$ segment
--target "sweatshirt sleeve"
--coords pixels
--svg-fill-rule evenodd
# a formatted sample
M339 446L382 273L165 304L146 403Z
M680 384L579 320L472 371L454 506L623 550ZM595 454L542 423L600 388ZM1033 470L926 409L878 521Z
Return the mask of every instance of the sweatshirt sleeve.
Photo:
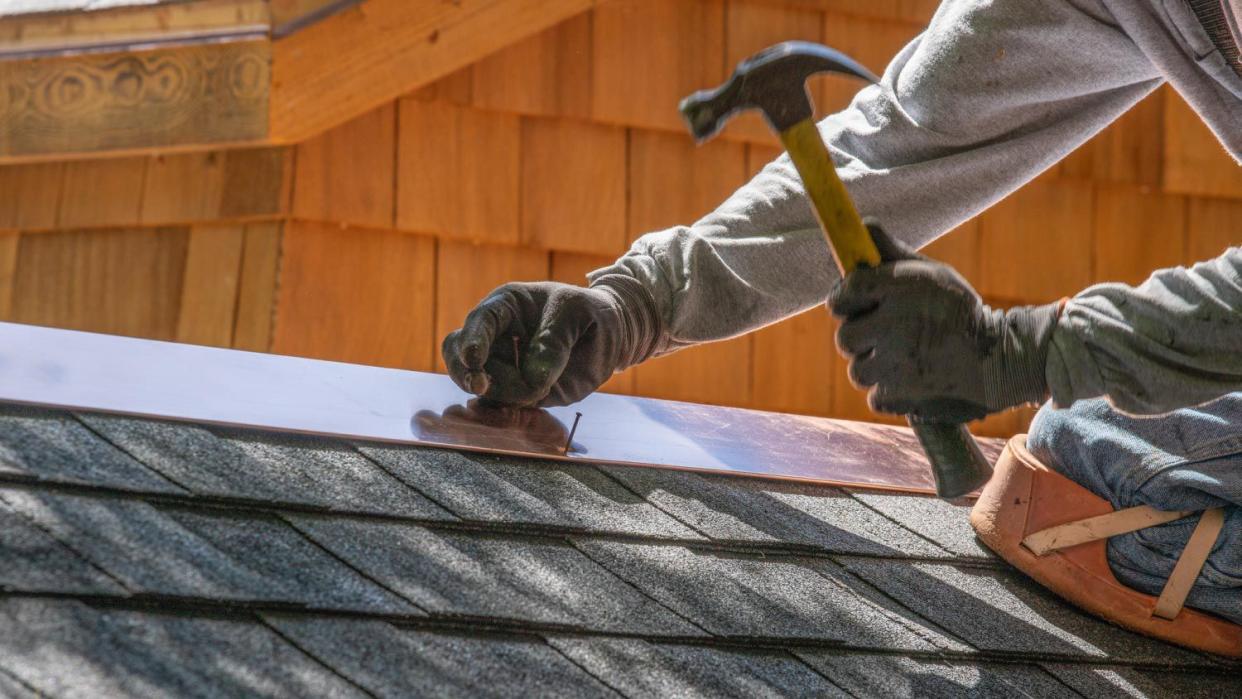
M862 88L848 108L818 123L840 173L863 217L873 217L895 237L919 248L970 218L1036 176L1115 119L1163 81L1151 64L1095 0L946 0L923 33L897 54L878 84ZM590 282L609 274L632 275L650 294L661 329L654 349L659 355L691 344L739 335L822 303L839 276L794 169L784 154L697 223L643 235L615 264L590 273Z
M1102 284L1086 289L1068 302L1053 333L1046 374L1054 404L1061 408L1081 399L1106 395L1117 408L1133 414L1152 414L1200 404L1242 388L1242 248L1235 247L1213 260L1194 265L1157 271L1137 288L1121 284Z

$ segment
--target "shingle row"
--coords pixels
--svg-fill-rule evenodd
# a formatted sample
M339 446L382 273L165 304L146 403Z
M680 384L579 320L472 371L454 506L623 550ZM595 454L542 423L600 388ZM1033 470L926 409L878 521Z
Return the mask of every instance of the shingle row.
M383 621L318 617L290 613L240 614L215 617L103 608L72 600L0 598L0 695L16 697L161 696L384 697L421 696L571 696L804 697L869 696L901 697L1138 696L1221 697L1237 692L1237 679L1221 673L1162 672L1117 666L978 662L821 650L795 652L714 648L630 639L551 635L458 634L403 627Z
M1071 610L1043 590L1012 573L985 568L858 557L766 556L652 542L640 543L595 537L562 538L473 532L329 515L276 515L148 503L120 498L45 493L27 488L0 488L0 550L9 562L0 578L5 587L25 591L125 596L140 595L418 618L427 615L542 629L559 628L657 638L705 637L754 639L767 643L832 643L858 648L923 652L1034 654L1041 657L1126 658L1154 664L1196 664L1203 658L1124 632Z
M829 487L648 469L567 464L384 445L350 445L340 441L89 414L73 417L61 412L8 406L0 409L0 470L56 480L154 492L186 493L424 519L544 526L651 537L821 549L827 552L922 558L991 558L976 542L966 522L965 507L927 498L845 491Z

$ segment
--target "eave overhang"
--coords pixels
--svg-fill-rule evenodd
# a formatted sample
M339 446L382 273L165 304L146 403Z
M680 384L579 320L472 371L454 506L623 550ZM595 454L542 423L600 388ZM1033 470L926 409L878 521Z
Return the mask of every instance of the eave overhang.
M0 163L300 142L466 66L491 53L592 7L592 0L197 0L191 2L131 7L77 14L26 15L0 19Z

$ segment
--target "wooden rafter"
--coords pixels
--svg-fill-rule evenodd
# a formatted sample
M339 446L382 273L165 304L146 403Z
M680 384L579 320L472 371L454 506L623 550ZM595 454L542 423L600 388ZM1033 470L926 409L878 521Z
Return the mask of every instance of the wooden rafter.
M300 142L590 8L596 0L214 0L74 15L0 19L0 163L160 150L186 150L251 144Z
M441 0L368 0L361 5L277 42L273 50L273 74L271 136L274 141L287 143L303 140L467 65L495 51L590 8L595 0L461 0L452 3Z

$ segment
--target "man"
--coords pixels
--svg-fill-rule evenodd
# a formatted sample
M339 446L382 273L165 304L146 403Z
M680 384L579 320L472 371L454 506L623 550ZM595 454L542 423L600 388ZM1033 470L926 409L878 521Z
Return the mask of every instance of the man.
M443 353L454 380L464 389L500 402L552 406L580 400L618 370L688 345L736 336L832 299L836 312L845 317L838 343L852 356L851 377L870 388L875 408L965 420L1050 395L1081 419L1045 412L1034 426L1031 446L1048 461L1102 475L1145 459L1145 444L1167 455L1137 487L1115 492L1119 479L1075 477L1122 506L1144 498L1156 507L1173 508L1158 475L1184 470L1193 484L1242 469L1242 444L1206 439L1209 424L1237 435L1242 421L1242 396L1233 394L1201 410L1130 422L1091 397L1108 396L1132 411L1154 412L1201 402L1242 387L1241 257L1236 249L1196 269L1161 272L1141 288L1096 287L1061 305L993 312L951 270L909 253L975 215L1064 157L1165 81L1175 86L1235 158L1242 158L1242 69L1237 46L1241 0L950 0L938 9L927 30L894 58L880 84L862 89L849 108L820 122L820 130L861 213L883 225L878 235L888 263L841 282L788 157L779 158L713 212L694 224L645 235L615 264L591 273L588 288L549 283L505 285L488 296L444 342ZM1213 557L1190 602L1242 623L1242 515L1232 506L1219 554ZM1110 541L1110 562L1135 561L1129 584L1142 589L1177 558L1139 533ZM1228 505L1242 503L1242 479L1189 494ZM1215 443L1208 456L1225 462L1208 475L1194 470L1204 440ZM1219 600L1201 589L1214 579L1225 592ZM526 347L515 364L510 335ZM1145 434L1181 434L1184 444ZM1100 447L1100 439L1121 445L1117 450Z

